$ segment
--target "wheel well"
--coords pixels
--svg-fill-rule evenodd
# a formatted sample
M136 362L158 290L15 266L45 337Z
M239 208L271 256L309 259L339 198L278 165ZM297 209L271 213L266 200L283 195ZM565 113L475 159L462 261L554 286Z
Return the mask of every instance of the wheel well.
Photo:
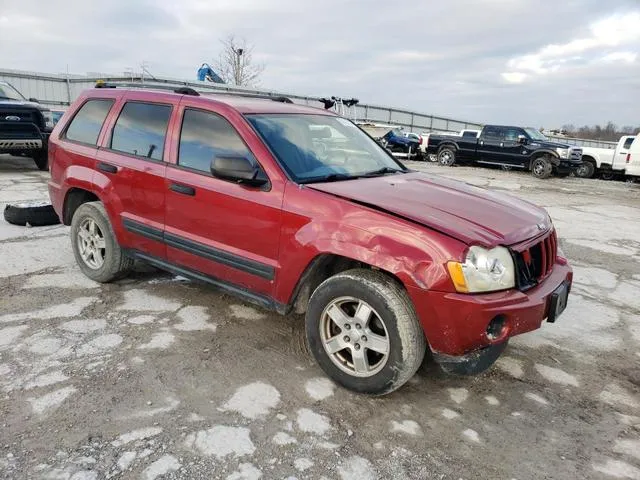
M313 259L307 267L298 282L291 298L290 305L296 313L301 314L305 313L307 309L309 300L316 288L324 281L332 276L345 271L357 268L368 269L376 269L393 278L401 285L403 285L397 276L387 271L378 269L366 263L338 255L330 254L322 254Z
M531 171L533 167L533 162L537 159L541 157L548 157L550 162L553 155L548 152L543 151L541 152L537 152L532 155L529 161L529 163L527 169Z
M68 191L64 201L63 212L63 225L70 225L75 212L81 205L85 203L99 200L99 198L93 193L87 190L77 188L73 188Z
M588 155L583 155L582 158L583 161L592 163L592 164L596 165L596 162L594 158Z
M457 151L457 146L453 143L448 142L440 145L439 144L438 152L440 152L443 148L448 147L452 148L455 151Z

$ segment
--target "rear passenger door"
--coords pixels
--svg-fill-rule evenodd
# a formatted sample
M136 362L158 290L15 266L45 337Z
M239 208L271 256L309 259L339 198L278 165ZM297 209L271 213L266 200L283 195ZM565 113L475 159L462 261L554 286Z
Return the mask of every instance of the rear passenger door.
M166 258L166 249L163 242L165 203L165 176L166 166L164 162L167 131L173 108L170 102L165 103L152 100L148 92L130 92L118 103L119 113L111 120L110 133L97 153L95 180L109 197L105 203L111 220L117 224L113 227L120 233L119 240L123 247L143 252L159 258Z
M244 156L259 164L257 157L234 126L220 113L198 109L196 105L181 107L183 111L176 154L176 163L167 169L166 237L168 260L237 287L271 297L278 264L278 252L284 184L271 178L267 187L252 187L213 177L210 171L211 162L216 154ZM236 119L240 125L243 120Z
M486 126L483 130L478 142L478 161L482 163L495 163L500 162L500 153L502 148L503 138L503 132L501 127L493 126Z

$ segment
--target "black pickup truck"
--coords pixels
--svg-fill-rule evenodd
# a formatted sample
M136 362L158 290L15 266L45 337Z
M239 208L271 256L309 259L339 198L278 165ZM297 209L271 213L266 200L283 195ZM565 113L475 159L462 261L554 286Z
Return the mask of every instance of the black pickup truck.
M436 154L440 164L450 166L458 162L497 165L509 168L518 168L530 170L535 177L543 179L549 177L553 174L561 177L569 175L581 165L582 149L578 147L552 142L535 128L525 128L510 126L485 125L477 138L472 136L432 135L428 137L427 154Z
M20 155L33 158L39 170L48 170L48 138L54 126L54 121L52 112L32 99L27 101L13 86L6 82L0 81L0 154L8 153L14 155Z

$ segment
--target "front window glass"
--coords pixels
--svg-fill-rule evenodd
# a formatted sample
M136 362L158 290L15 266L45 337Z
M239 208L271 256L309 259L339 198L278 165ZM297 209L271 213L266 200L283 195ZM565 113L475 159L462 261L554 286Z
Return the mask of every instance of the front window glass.
M15 88L8 84L2 82L0 85L0 99L8 99L15 100L24 101L25 99Z
M390 156L383 148L351 122L343 118L324 115L284 114L254 114L246 116L248 120L270 148L292 179L299 183L307 183L325 181L347 180L363 176L386 175L406 170Z
M536 140L543 141L547 141L548 139L547 137L538 130L534 128L529 127L524 129L531 139Z

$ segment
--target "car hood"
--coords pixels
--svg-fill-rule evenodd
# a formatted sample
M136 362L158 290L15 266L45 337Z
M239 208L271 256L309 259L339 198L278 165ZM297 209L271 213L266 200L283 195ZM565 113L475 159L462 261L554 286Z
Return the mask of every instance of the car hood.
M48 109L39 104L34 102L14 100L0 99L0 107L10 107L13 109L26 109L30 110L34 109L43 110L48 110Z
M541 141L533 140L532 142L531 140L531 145L536 147L553 149L558 148L568 148L572 147L571 145L560 143L559 142Z
M514 197L460 182L417 172L326 183L308 184L309 188L330 194L419 223L457 239L469 245L479 245L489 248L499 245L513 245L537 236L551 227L551 221L545 210L532 204Z

